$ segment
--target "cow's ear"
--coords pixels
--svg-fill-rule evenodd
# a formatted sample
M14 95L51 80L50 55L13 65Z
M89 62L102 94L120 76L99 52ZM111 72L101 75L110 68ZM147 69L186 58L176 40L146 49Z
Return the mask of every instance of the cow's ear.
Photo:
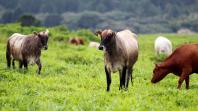
M34 35L38 35L38 34L35 30L33 33Z
M155 63L155 67L159 67L159 64Z
M154 65L157 67L155 68L162 68L162 65L159 65L162 63L158 63Z
M112 37L115 37L116 36L116 32L112 32Z
M95 34L96 36L100 35L101 37L102 31L100 30L96 31Z

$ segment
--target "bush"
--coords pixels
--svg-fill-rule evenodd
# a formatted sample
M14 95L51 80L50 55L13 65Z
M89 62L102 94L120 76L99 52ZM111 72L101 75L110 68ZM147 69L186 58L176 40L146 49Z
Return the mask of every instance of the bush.
M18 20L18 22L22 23L21 24L21 26L39 26L40 25L40 21L35 18L34 16L30 15L25 15L21 16Z

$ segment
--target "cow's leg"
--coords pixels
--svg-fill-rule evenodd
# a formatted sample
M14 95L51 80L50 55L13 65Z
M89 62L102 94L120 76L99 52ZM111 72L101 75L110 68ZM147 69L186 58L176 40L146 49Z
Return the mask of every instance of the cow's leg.
M187 76L185 80L186 85L186 89L189 89L189 76Z
M128 86L130 78L131 78L131 82L132 80L132 68L128 68L127 71L127 76L126 80L127 78L126 83L126 87L128 90Z
M121 90L124 86L125 89L126 77L126 69L128 69L124 66L122 70L121 81Z
M12 66L14 70L15 68L15 59L12 60Z
M7 58L7 67L10 68L11 62L11 58Z
M27 69L28 69L28 62L25 58L23 61L24 68Z
M10 68L11 66L11 61L12 59L7 57L7 67Z
M131 71L131 83L133 86L133 80L132 82L133 76L133 68Z
M39 58L36 62L37 66L38 66L38 70L37 72L39 75L42 67L42 65Z
M22 61L19 61L19 69L22 69L23 63Z
M9 43L8 41L6 53L7 66L9 69L11 65L11 58L10 54L11 56Z
M191 69L183 69L182 73L178 82L178 87L176 88L181 89L181 86L183 82L189 75L191 71Z
M107 83L107 91L110 91L111 78L111 73L108 71L106 66L105 65L105 70Z
M119 90L123 89L122 88L122 70L119 70L119 75L120 83Z

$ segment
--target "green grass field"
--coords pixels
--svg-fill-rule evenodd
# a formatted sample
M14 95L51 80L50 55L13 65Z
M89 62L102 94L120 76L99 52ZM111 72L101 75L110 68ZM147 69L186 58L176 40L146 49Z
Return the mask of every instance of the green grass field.
M139 49L140 51L138 60L134 68L133 79L134 81L132 86L130 82L128 91L119 91L119 78L118 73L112 74L111 92L106 92L106 79L103 62L103 52L92 48L88 48L87 45L83 46L74 46L66 43L68 37L75 36L82 36L88 45L89 40L99 40L89 30L70 31L61 27L50 28L50 33L49 50L42 52L41 61L42 59L43 68L40 75L36 75L37 65L29 66L28 71L20 70L18 68L14 69L7 69L5 56L6 44L6 40L8 36L15 32L19 32L27 34L34 30L38 31L44 29L44 28L27 27L23 28L16 24L11 24L9 25L1 25L0 28L0 93L0 110L5 111L13 110L20 111L51 111L74 110L80 110L91 111L95 110L108 111L112 110L123 111L127 110L138 111L198 111L198 78L196 74L190 76L190 89L186 91L184 82L183 85L182 90L177 90L177 82L179 78L170 73L167 77L157 84L151 84L152 71L154 67L155 60L154 62L155 55L153 45L154 40L159 34L139 35L138 42L139 40ZM175 48L185 43L198 43L198 35L187 35L165 34L160 34L164 36L165 36L171 40Z

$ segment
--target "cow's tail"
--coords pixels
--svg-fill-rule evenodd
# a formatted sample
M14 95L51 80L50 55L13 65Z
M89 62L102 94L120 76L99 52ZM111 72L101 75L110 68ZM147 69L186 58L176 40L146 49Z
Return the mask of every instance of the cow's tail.
M133 87L133 79L132 81L133 77L132 79L133 75L133 70L132 68L131 77L131 83Z
M8 39L7 46L6 53L7 67L10 68L11 62L11 56L10 47L10 43Z
M131 73L131 75L131 82L132 86L133 84L132 78L133 80L132 75Z

